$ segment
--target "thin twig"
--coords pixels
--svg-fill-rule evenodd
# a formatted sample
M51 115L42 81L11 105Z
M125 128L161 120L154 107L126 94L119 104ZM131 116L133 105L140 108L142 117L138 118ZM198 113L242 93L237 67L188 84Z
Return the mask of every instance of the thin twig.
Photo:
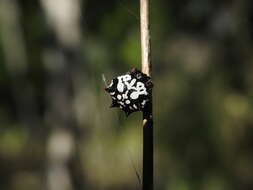
M142 185L143 183L142 189L145 190L153 190L153 126L152 103L152 97L151 95L151 100L148 104L143 112L143 180ZM152 71L151 58L150 35L149 22L149 0L140 0L140 16L141 38L142 72L148 75L149 76L151 76Z
M109 86L108 85L106 78L104 74L102 74L102 79L104 83L105 87Z
M133 160L133 159L129 150L128 151L129 159L134 170L137 178L138 180L139 185L141 186L142 184L141 180L141 176L140 176L139 172L138 172Z
M139 20L139 18L133 11L126 7L123 3L123 1L119 1L120 6L122 6L129 14L133 16L138 20Z

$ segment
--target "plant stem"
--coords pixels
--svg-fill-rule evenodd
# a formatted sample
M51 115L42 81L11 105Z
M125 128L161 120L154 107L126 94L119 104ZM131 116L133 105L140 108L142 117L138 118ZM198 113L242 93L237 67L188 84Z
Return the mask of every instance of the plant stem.
M140 21L141 39L141 49L142 67L142 72L148 75L149 76L151 76L152 70L151 57L150 38L149 19L149 0L140 0Z
M153 190L153 126L152 103L152 97L151 100L144 111L143 112L143 174L142 189L145 190ZM149 21L149 0L140 0L140 16L141 42L141 46L142 68L142 72L150 76L152 71L151 58L150 38Z

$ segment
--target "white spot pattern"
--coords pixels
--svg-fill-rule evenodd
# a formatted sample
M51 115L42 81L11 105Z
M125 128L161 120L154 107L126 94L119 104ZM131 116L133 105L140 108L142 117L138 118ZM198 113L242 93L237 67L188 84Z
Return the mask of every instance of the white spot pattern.
M131 75L128 74L124 75L117 77L118 80L117 89L117 90L122 93L123 93L124 89L124 83L127 87L127 91L122 95L124 100L128 98L127 94L129 90L133 90L134 91L130 94L130 98L134 100L135 99L139 99L137 98L141 95L148 95L147 91L144 84L141 82L137 82L136 88L134 85L135 85L137 80L135 79L136 78L132 79Z
M145 84L148 80L147 76L146 76L139 71L139 73L135 71L132 72L134 73L129 73L125 75L118 76L117 78L112 80L108 88L110 89L106 91L109 92L113 100L113 101L112 105L116 105L112 107L117 107L117 106L124 110L127 114L129 114L135 111L138 111L143 109L148 101L149 97L149 92L147 88L146 89Z
M122 96L121 98L121 95L117 95L117 99L120 100L121 100Z
M117 88L119 92L123 92L124 88L124 84L119 80L118 85L117 83Z

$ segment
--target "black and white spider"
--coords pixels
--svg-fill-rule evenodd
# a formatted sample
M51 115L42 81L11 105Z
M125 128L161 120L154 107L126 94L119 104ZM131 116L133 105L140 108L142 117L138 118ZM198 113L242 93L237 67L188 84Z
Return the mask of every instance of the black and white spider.
M133 112L138 111L143 111L148 103L151 99L152 88L153 86L152 82L150 77L140 71L136 69L132 69L132 71L127 73L124 75L119 76L113 79L112 80L110 84L105 90L111 95L112 101L111 107L119 107L125 112L127 116Z

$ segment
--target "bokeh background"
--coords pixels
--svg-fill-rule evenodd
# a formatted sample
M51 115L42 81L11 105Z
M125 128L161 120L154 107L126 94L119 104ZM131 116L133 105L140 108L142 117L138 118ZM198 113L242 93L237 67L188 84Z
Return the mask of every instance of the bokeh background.
M139 0L112 0L108 1L78 0L0 0L0 190L119 190L141 189L135 171L141 175L142 167L142 113L134 113L127 119L122 111L108 108L110 104L110 97L104 92L103 73L108 80L129 70L134 67L140 68ZM249 0L174 0L170 1L160 0L151 0L150 10L152 45L153 78L154 85L155 190L253 190L253 33L253 3Z

